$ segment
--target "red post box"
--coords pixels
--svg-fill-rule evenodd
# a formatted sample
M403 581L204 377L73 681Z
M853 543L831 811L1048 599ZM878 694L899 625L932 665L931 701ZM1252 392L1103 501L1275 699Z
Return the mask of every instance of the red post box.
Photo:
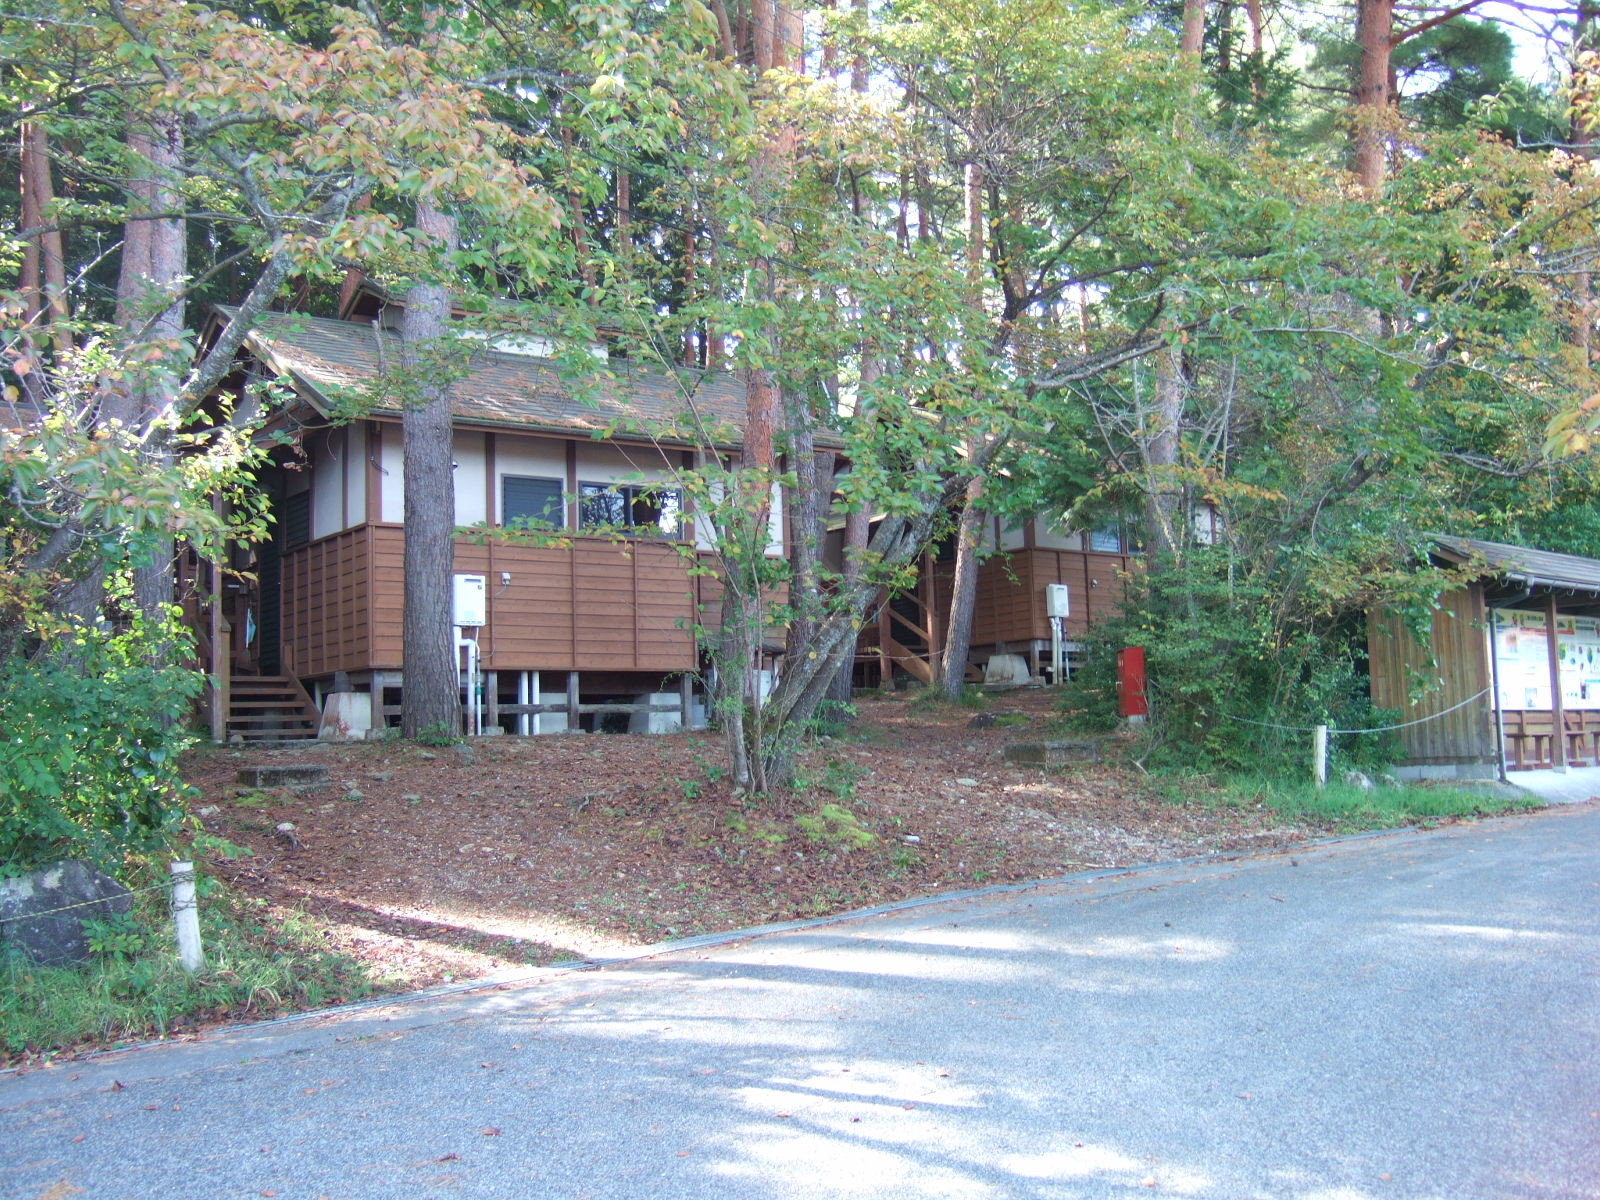
M1137 717L1142 718L1147 716L1145 651L1143 647L1127 647L1117 652L1117 677L1119 712L1125 718Z

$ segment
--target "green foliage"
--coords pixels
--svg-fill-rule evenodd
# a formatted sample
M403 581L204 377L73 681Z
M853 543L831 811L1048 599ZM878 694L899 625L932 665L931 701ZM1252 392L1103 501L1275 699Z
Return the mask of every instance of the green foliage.
M150 939L145 928L133 913L128 912L101 919L91 918L83 922L83 931L91 951L104 957L130 959L145 951L149 947Z
M810 724L809 733L817 738L842 736L850 731L859 714L856 706L852 703L829 700L824 700L819 704Z
M1538 807L1538 801L1527 796L1510 795L1490 787L1478 788L1449 786L1391 785L1365 789L1332 779L1321 789L1306 775L1299 779L1270 776L1245 775L1231 778L1210 796L1211 801L1241 807L1264 807L1285 818L1315 823L1345 832L1396 827L1423 821L1492 815ZM1192 781L1172 780L1169 789L1173 796L1188 801L1197 798Z
M1089 658L1062 693L1067 722L1078 729L1111 728L1117 721L1116 651L1125 646L1144 647L1150 712L1145 731L1144 760L1151 766L1227 772L1276 770L1290 775L1308 768L1311 727L1323 723L1344 730L1376 728L1394 716L1371 707L1364 674L1364 625L1333 625L1308 619L1284 597L1287 576L1270 572L1257 579L1231 574L1225 554L1197 553L1183 565L1168 564L1131 584L1126 612L1089 630ZM1362 734L1336 738L1330 746L1331 769L1374 768L1392 761L1399 748L1395 735Z
M442 748L459 744L463 739L448 729L442 726L431 726L418 732L412 741L423 747Z
M0 1061L156 1039L201 1019L260 1019L292 1010L348 1001L367 995L382 981L369 976L360 964L326 950L322 930L302 916L270 914L264 901L237 900L214 886L205 886L199 912L206 962L193 976L179 966L166 898L160 890L137 896L133 913L109 920L87 922L94 959L78 968L39 967L15 953L0 953ZM151 880L160 876L154 867L145 872Z
M53 641L47 652L30 661L17 656L0 666L0 868L20 871L68 855L116 865L126 853L162 847L180 825L186 791L177 771L177 755L194 740L183 725L203 683L199 674L177 664L188 645L188 636L171 616L153 629L136 617L127 633L78 628Z
M836 803L826 803L815 814L803 814L795 817L795 824L812 842L837 846L846 851L865 848L876 840L876 835L862 826L854 812Z

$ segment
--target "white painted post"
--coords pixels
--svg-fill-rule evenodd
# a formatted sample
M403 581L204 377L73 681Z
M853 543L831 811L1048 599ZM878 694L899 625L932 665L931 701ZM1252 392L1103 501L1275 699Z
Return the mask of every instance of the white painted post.
M1327 781L1327 764L1328 726L1324 724L1320 724L1315 727L1314 737L1313 758L1314 775L1317 787L1321 788L1325 786Z
M179 951L180 965L192 974L202 966L203 958L192 861L172 862L170 867L173 883L171 904Z

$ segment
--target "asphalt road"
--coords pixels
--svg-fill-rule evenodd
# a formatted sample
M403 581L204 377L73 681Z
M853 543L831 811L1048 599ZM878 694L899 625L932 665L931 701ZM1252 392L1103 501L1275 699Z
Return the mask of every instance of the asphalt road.
M1600 1197L1600 807L1586 805L1421 834L1382 836L1242 862L1175 866L954 901L482 992L273 1027L0 1079L0 1193L8 1197L520 1197L691 1198L1183 1196L1221 1200L1437 1200Z

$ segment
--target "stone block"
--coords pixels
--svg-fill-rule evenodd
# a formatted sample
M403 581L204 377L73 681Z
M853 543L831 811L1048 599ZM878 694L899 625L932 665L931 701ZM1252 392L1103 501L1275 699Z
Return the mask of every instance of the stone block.
M1073 739L1015 743L1004 748L1004 760L1014 765L1041 767L1052 767L1082 762L1099 762L1101 758L1100 741L1092 739Z
M371 699L369 695L351 692L335 692L326 696L317 736L321 740L346 741L364 739L371 728Z
M1027 659L1019 654L993 654L986 663L984 671L984 684L989 685L1026 685L1031 679L1031 673Z
M298 788L311 788L329 785L331 781L328 767L321 765L297 764L243 767L238 770L236 778L239 783L247 787L265 789L281 787Z

